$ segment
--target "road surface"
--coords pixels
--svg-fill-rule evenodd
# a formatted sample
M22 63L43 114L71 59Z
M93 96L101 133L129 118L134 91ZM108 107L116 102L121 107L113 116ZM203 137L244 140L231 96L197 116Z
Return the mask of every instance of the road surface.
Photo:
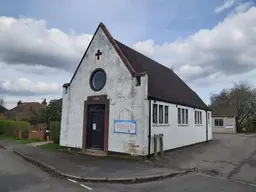
M225 180L199 175L193 175L193 174L171 179L147 183L126 185L120 184L110 184L88 183L81 183L66 179L56 178L44 172L38 168L12 153L11 151L0 149L0 192L75 192L84 192L88 191L105 192L128 192L132 191L153 192L157 191L168 192L170 191L175 192L180 192L184 191L191 192L197 191L198 192L214 192L218 191L227 192L256 192L256 186L234 182L235 181Z

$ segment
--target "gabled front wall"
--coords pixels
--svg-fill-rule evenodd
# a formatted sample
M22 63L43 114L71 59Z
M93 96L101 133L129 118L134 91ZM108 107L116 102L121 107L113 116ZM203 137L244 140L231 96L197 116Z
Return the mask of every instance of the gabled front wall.
M62 115L61 128L60 145L77 148L82 148L82 142L84 114L84 102L88 96L106 95L110 101L109 112L109 126L108 151L142 155L146 155L147 151L147 137L145 133L145 129L148 123L145 117L147 114L144 108L147 104L147 75L141 77L141 85L136 87L136 77L134 79L112 45L106 37L104 32L99 28L77 72L72 81L67 94L65 94L65 90L63 90L63 98ZM89 80L91 73L97 68L103 68L107 75L107 81L105 86L101 91L97 92L92 90L89 84ZM137 130L136 135L114 133L114 120L136 120ZM100 60L96 59L95 54L99 48L102 53Z
M225 117L222 116L218 117L212 117L212 123L213 133L236 133L236 121L235 117ZM223 121L223 126L216 126L215 124L215 120L218 119L222 119Z
M194 115L195 110L194 108L163 102L151 100L151 104L151 148L151 155L154 151L154 134L163 134L163 146L164 150L168 150L177 148L206 141L207 140L206 131L206 110L195 109L197 110L202 112L202 125L195 125L195 113ZM160 123L154 124L153 121L153 104L168 106L169 111L168 112L169 116L168 117L168 124L158 124ZM188 109L188 125L178 125L178 106L183 108ZM210 124L211 120L211 113L212 112L208 111L209 115L208 132L208 140L212 140L212 133ZM158 112L158 119L159 117L159 110ZM158 149L159 152L159 146Z

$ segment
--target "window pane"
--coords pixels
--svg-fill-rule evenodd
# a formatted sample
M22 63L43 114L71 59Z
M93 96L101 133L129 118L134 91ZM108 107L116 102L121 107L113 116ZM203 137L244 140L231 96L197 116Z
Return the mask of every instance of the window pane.
M106 75L104 71L102 70L98 70L92 74L91 80L91 84L93 88L93 89L98 90L102 89L104 86L106 82Z
M186 119L185 123L188 124L188 109L185 110L186 114Z
M217 126L218 126L218 119L215 119L214 121L214 125Z
M223 119L215 119L215 126L223 126Z
M220 119L219 124L219 126L223 126L223 119Z
M157 104L153 104L153 123L157 123Z
M185 111L186 110L182 109L182 124L186 123L185 122Z
M200 115L198 110L197 113L197 124L200 124L200 116L199 118Z
M202 112L200 110L199 114L200 112L200 124L202 124Z
M168 106L165 106L165 122L167 125L168 121Z
M194 122L195 120L195 124L197 124L197 112L196 110L194 114L195 117Z
M178 124L181 124L181 110L182 109L178 108Z
M159 123L161 123L162 125L163 121L163 105L159 105Z

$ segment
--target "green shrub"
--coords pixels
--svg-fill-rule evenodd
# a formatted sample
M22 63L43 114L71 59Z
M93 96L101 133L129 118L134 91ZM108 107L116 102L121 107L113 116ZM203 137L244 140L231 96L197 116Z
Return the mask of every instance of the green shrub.
M51 123L50 121L50 137L53 142L57 144L59 143L60 137L60 122L56 121L52 121Z
M25 121L20 121L4 120L0 120L0 135L3 135L9 137L18 138L18 132L20 127L23 130L27 130L25 131L29 130L30 126L30 123Z
M253 133L255 133L256 131L256 116L255 116L248 118L248 119L246 123L246 132Z

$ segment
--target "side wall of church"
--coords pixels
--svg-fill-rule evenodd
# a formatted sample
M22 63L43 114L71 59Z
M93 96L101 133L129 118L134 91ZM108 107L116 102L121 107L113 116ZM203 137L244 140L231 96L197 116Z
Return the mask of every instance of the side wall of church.
M61 128L60 145L63 146L78 148L82 148L82 139L84 115L84 102L88 96L106 95L110 101L109 112L109 128L108 151L142 155L146 155L147 151L148 108L147 93L147 75L141 77L141 85L136 87L136 78L133 78L130 73L101 28L99 28L70 86L67 91L63 90L63 100L62 113ZM107 75L107 80L104 88L100 91L96 92L91 89L89 81L91 73L98 68L103 68ZM136 134L130 134L114 133L114 120L136 120ZM99 48L102 53L98 61L95 54Z
M151 137L152 135L151 144L151 153L154 153L154 135L163 134L163 150L169 150L186 146L207 141L212 139L211 116L211 112L200 109L188 107L186 106L151 100ZM158 151L160 151L159 143L158 145Z

